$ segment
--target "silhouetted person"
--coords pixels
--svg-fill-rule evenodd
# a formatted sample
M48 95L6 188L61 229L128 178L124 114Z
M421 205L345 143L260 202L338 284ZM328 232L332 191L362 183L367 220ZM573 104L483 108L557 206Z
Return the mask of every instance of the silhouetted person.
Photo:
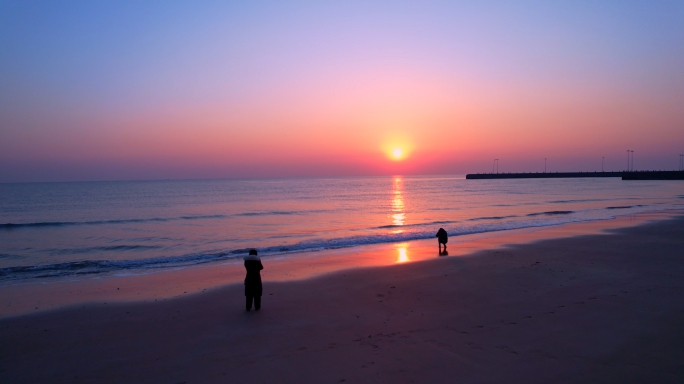
M255 310L259 310L261 305L262 287L260 272L263 268L260 258L258 257L256 249L251 249L248 256L244 257L244 263L247 273L244 282L245 286L246 306L246 310L250 311L252 307L253 301L254 303Z
M446 245L448 241L448 235L446 231L442 228L440 228L437 233L436 236L438 239L439 254L446 254L447 250L447 246ZM442 250L442 244L444 248L443 252Z

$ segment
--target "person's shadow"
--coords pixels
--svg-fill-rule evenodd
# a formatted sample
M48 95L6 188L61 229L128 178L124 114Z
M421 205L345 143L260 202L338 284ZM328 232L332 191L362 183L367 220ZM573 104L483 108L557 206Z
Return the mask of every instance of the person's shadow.
M444 251L439 252L439 256L449 256L449 255L446 249L442 250Z

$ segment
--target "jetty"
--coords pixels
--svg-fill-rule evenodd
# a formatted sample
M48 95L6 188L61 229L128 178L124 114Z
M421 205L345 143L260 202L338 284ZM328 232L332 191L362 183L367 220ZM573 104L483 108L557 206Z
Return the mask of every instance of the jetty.
M684 171L633 171L629 172L623 172L622 176L622 180L684 180Z
M536 178L540 179L553 178L620 178L623 180L684 180L684 171L624 171L620 172L534 172L512 173L489 173L467 174L465 179L525 179Z

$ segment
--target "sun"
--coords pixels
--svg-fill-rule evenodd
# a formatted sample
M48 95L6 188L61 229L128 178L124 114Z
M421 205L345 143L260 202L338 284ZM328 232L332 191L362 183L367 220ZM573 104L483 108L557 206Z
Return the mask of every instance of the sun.
M411 157L414 149L414 147L409 140L404 140L394 139L385 141L379 148L387 159L393 162L401 162L405 161Z
M393 155L396 160L397 158L397 160L401 158L403 154L403 152L401 148L395 148L394 150L393 148L392 155Z

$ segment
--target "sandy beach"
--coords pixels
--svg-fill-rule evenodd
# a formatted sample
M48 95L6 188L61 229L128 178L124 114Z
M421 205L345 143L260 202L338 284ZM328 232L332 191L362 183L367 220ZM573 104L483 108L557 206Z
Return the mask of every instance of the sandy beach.
M3 1L0 7L0 383L161 383L165 384L260 383L553 383L684 383L684 1L539 2L427 1L416 2L54 1Z
M209 289L196 285L196 293L153 300L96 302L20 315L5 315L0 321L0 382L20 383L165 382L171 383L372 382L547 383L634 382L681 383L684 379L684 279L684 218L680 216L603 233L542 240L504 247L496 246L463 255L450 241L450 257L431 258L411 263L365 263L363 268L333 270L316 275L292 280L265 273L279 263L265 260L263 309L259 312L244 312L242 287L238 282ZM397 251L389 248L384 251L387 259L396 259ZM238 272L225 272L223 276L236 276Z

